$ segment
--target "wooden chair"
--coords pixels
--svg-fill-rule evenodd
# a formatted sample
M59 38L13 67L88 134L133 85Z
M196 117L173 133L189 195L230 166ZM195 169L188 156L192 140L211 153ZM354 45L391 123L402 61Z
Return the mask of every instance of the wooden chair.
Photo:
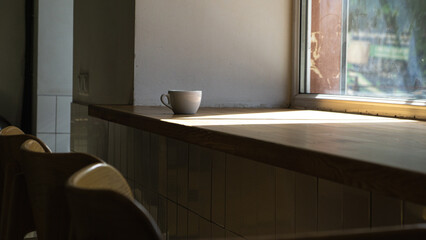
M302 234L293 236L282 237L276 239L287 240L422 240L426 239L426 224L413 224L411 225L397 226L360 229L347 230L337 231L319 232Z
M73 173L90 164L103 162L99 159L90 155L82 153L57 153L47 154L37 142L32 140L28 140L21 146L22 158L20 162L25 178L28 190L28 193L37 232L37 238L40 240L59 240L68 239L70 234L70 218L65 193L65 184L67 180Z
M161 240L161 235L160 230L146 209L134 199L129 186L121 174L111 166L107 164L93 164L82 169L71 176L68 182L67 187L68 199L71 212L72 224L76 240L98 239L105 240L140 239L146 239Z
M19 149L24 141L31 139L39 143L46 152L50 152L49 148L38 139L31 135L27 135L17 127L13 126L9 126L0 130L0 239L8 240L23 239L26 233L33 231L35 229L28 199L27 190L23 175L19 165L18 161L21 156Z
M17 135L21 135L25 134L22 130L17 127L13 126L9 126L0 130L0 135L4 136Z

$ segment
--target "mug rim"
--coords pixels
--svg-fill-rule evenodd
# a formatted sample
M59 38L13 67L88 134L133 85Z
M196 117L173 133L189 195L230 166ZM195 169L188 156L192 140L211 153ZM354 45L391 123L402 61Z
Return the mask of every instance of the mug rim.
M168 92L183 92L192 93L190 92L196 93L200 93L203 91L201 90L168 90Z

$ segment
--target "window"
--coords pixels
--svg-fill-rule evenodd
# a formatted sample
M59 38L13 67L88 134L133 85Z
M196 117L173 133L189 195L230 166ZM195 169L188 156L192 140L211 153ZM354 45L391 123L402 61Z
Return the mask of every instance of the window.
M293 105L297 107L352 112L426 119L426 1L422 0L298 0L296 4L296 28L298 33L295 37L296 46L295 87Z

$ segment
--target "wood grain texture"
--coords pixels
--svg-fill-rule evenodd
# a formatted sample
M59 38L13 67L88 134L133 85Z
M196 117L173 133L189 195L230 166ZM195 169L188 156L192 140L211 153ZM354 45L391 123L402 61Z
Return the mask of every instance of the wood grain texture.
M16 127L11 126L3 129L0 133L0 239L22 239L26 233L35 229L33 218L31 211L27 193L27 188L23 174L18 162L22 156L21 155L19 150L21 145L28 140L34 140L41 146L45 152L50 152L49 148L45 145L37 138L31 135L24 134Z
M363 228L367 228L371 226L371 193L367 191L360 189L353 188L348 186L342 186L343 194L343 228L346 229Z
M28 191L28 195L34 219L38 239L43 240L55 240L68 239L69 235L69 226L70 220L68 208L65 195L65 182L73 173L90 164L103 162L94 156L82 153L55 153L35 152L31 151L33 145L24 143L21 149L22 157L19 162L24 174Z
M0 130L0 135L6 136L7 135L22 135L25 133L22 130L17 127L13 126L8 126L8 127L1 129Z
M286 234L290 234L295 233L295 220L296 208L295 187L295 183L296 173L294 172L283 169L278 169L277 167L276 172L276 235L278 236Z
M89 115L172 138L287 169L375 192L426 205L426 122L400 119L349 114L304 110L280 109L201 108L196 115L174 115L165 107L151 107L124 105L91 105L89 109Z
M89 165L81 169L72 175L70 177L67 182L68 185L83 189L92 190L105 190L114 191L130 199L134 200L133 194L129 185L122 174L120 174L118 170L114 168L110 165L97 163Z
M89 165L74 173L67 182L66 188L69 205L73 235L73 239L77 240L94 239L107 239L111 240L126 239L146 239L161 240L161 234L160 230L146 209L134 199L131 191L131 187L124 178L116 169L105 163Z

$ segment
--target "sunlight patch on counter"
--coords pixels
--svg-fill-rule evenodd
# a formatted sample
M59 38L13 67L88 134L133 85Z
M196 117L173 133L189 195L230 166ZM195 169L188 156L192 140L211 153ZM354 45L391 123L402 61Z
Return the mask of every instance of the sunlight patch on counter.
M162 121L189 126L208 126L217 125L221 126L232 125L266 125L289 124L331 124L360 123L398 123L417 122L412 120L362 115L329 112L309 110L295 110L293 111L278 111L254 113L232 114L197 116L198 115L190 116L182 116L176 115L170 119L161 119Z

